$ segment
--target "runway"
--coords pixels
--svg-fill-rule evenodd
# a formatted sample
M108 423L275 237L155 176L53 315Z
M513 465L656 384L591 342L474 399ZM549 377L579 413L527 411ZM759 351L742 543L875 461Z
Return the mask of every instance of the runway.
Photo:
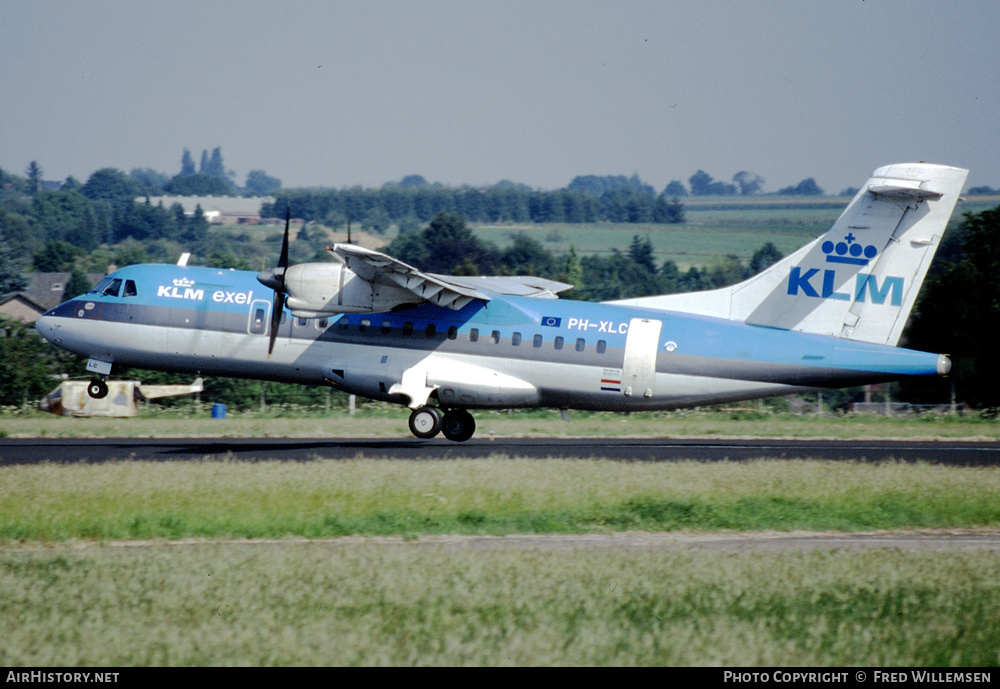
M165 439L131 438L72 439L0 438L0 466L44 463L91 463L117 461L187 461L223 458L240 461L286 461L347 460L360 458L420 461L498 456L521 457L542 460L550 458L592 459L597 458L624 461L663 462L688 460L705 461L746 461L756 459L808 459L865 462L903 461L960 466L1000 466L1000 443L965 441L725 439L619 438L521 438L501 439L477 438L461 444L443 440L348 438L173 438Z

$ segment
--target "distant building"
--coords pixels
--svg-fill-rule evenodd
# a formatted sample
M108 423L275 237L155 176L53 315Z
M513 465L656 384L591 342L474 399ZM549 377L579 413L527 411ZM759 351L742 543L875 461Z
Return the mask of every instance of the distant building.
M45 312L62 303L66 286L72 273L34 273L28 274L30 281L28 287L24 290L9 296L0 303L0 314L28 324L33 323ZM105 275L101 273L90 273L86 276L95 286Z
M261 223L260 210L263 203L274 204L274 197L235 197L213 196L201 197L161 196L159 197L149 197L149 203L154 206L162 204L164 208L168 209L175 204L181 204L186 215L193 215L197 207L201 207L203 213L210 224L223 225L248 224L257 224ZM136 199L136 203L145 203L147 197L143 196Z

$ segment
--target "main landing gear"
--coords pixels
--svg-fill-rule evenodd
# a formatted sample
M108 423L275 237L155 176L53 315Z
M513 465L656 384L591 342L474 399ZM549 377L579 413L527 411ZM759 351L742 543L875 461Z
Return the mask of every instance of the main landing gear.
M475 420L469 412L463 409L452 409L442 412L439 408L431 406L424 406L412 411L409 420L409 428L417 438L429 439L442 432L447 439L458 442L463 442L471 438L475 431Z

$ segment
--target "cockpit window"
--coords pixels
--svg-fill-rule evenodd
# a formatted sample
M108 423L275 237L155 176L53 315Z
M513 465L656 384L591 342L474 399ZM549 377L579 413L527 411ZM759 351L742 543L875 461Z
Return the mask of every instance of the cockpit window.
M135 282L132 280L126 280L122 297L137 297L137 290Z
M105 277L87 293L92 294L103 294L105 289L110 286L112 282L112 278L108 277Z
M121 290L122 280L120 279L114 279L102 290L101 294L108 296L119 296L120 288Z

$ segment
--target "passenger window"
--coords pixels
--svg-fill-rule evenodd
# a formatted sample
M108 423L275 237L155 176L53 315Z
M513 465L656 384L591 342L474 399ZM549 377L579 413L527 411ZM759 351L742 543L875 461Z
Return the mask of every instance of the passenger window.
M368 328L370 327L371 323L370 319L366 318L362 318L360 322L360 332L367 332Z
M308 320L304 318L301 318L297 319L297 325L300 327L306 327L308 324Z
M412 335L414 327L414 324L411 322L404 322L402 330L402 334L408 337Z
M521 332L516 332L512 334L511 343L514 346L519 346L521 341Z
M429 323L425 329L425 336L429 339L434 337L436 333L436 328L433 323Z
M564 343L564 338L561 336L557 336L554 340L554 348L557 350L562 350Z
M317 327L321 330L325 330L328 326L328 319L326 318L321 318L317 323Z
M448 330L448 334L447 335L448 339L453 340L457 339L458 330L456 326L450 326Z
M123 295L125 297L137 297L137 288L135 282L132 280L126 280Z
M381 325L380 330L382 334L389 334L391 331L391 322L388 320L384 320Z
M602 354L606 352L606 340L599 340L597 343L597 353Z
M337 325L338 329L346 331L349 327L350 322L349 317L343 316L337 321Z
M540 334L536 334L533 338L533 346L536 348L540 348L543 343L543 339Z
M576 340L575 347L576 351L580 352L584 351L585 347L585 341L583 338L579 338Z
M479 331L476 327L469 330L469 342L477 342L479 338Z
M497 330L492 330L490 338L492 343L495 344L499 343L500 339L500 332Z

